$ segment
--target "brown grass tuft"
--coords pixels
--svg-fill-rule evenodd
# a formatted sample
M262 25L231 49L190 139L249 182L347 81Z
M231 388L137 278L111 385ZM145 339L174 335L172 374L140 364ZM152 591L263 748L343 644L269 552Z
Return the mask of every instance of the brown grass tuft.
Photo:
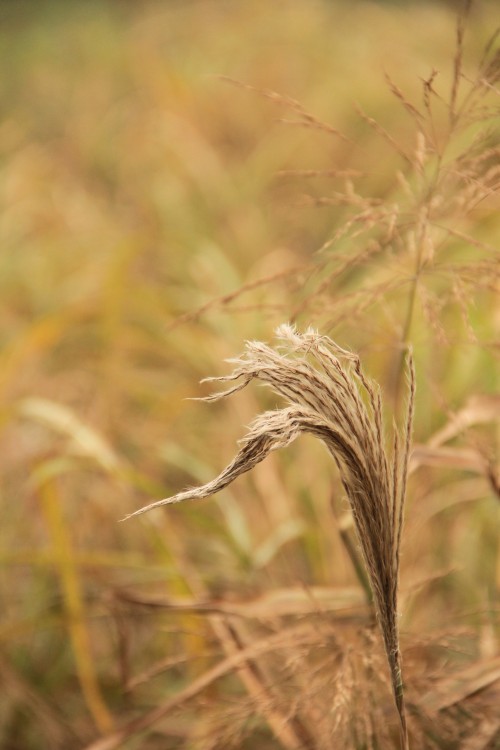
M235 369L231 375L212 379L219 382L242 381L227 390L204 399L211 401L227 396L243 388L256 378L289 402L286 408L266 412L256 418L233 461L211 482L141 508L128 518L168 504L204 498L217 493L260 462L273 450L286 447L302 433L309 433L322 440L336 462L353 515L358 537L371 585L391 676L392 687L400 719L404 748L408 746L398 629L397 603L400 548L414 401L415 375L411 356L409 357L410 397L402 452L399 447L401 439L395 429L392 457L387 455L383 430L382 402L379 389L363 374L358 357L310 329L301 335L291 326L283 325L276 331L280 344L274 349L260 342L247 342L245 355L234 361Z

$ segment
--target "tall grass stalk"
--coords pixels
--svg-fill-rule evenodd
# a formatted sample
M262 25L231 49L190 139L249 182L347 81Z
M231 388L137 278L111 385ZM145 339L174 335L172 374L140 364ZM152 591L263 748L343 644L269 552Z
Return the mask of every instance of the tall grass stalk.
M401 725L402 748L409 748L399 639L397 602L401 537L415 393L415 375L411 354L409 358L410 387L406 425L402 439L395 428L392 455L386 451L380 390L364 374L358 357L311 329L301 334L288 324L277 328L278 344L274 349L261 342L247 342L245 355L233 361L235 368L232 374L212 379L220 382L241 381L225 391L204 399L214 401L239 391L255 379L265 384L289 403L285 408L266 412L255 419L237 454L230 464L211 482L145 506L128 517L132 517L162 506L211 496L226 487L242 474L253 468L274 450L286 447L302 433L312 434L323 442L337 465L351 510L371 586L390 671L392 687Z

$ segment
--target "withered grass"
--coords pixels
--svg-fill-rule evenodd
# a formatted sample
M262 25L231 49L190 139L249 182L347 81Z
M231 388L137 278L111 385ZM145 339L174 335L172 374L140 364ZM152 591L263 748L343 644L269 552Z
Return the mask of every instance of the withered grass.
M229 389L204 400L213 401L237 392L254 380L262 382L287 401L289 406L279 410L265 412L253 422L239 452L218 477L205 485L182 492L170 498L153 503L133 513L131 517L165 505L209 497L231 484L237 477L253 468L275 450L286 447L302 433L310 433L324 443L339 469L343 486L352 512L360 546L369 576L390 671L393 691L400 718L404 749L409 747L398 628L398 587L401 538L415 394L415 373L411 354L409 358L410 381L407 418L401 450L398 430L394 430L392 455L388 456L384 436L381 392L363 373L359 358L313 330L301 334L289 325L282 325L276 332L280 344L274 349L261 342L248 342L244 356L234 361L235 368L232 374L214 379L218 382L242 381ZM368 402L362 399L363 390Z

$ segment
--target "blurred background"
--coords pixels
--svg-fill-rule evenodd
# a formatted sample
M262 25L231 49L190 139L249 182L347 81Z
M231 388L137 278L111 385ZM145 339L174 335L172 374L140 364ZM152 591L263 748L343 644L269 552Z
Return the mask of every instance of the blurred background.
M457 54L456 3L356 2L319 0L30 2L5 0L0 5L0 450L1 482L0 746L6 750L80 747L174 695L208 665L216 646L210 623L197 615L159 612L125 600L151 595L239 601L289 587L360 588L338 527L346 508L335 470L322 447L308 437L265 462L212 501L164 510L119 524L124 515L151 501L211 478L227 464L252 417L275 401L256 387L216 405L186 401L211 392L200 379L229 371L224 359L240 354L246 339L272 340L273 329L285 320L313 326L361 355L366 372L382 384L389 425L405 404L401 349L414 346L418 383L416 445L403 548L404 632L429 634L457 623L467 629L466 655L492 658L497 654L499 584L497 448L499 300L496 84L494 65L484 86L476 83L487 43L500 20L499 5L480 1L471 8ZM147 748L212 747L201 729L211 710L246 694L235 676L207 696L194 727L188 708L119 746ZM257 721L236 747L281 747ZM162 662L157 674L134 686L134 680Z

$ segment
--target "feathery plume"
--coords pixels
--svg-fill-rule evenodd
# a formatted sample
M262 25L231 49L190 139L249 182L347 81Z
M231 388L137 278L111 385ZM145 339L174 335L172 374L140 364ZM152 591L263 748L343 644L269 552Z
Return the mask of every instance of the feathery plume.
M219 382L234 383L226 390L209 396L203 400L212 401L231 395L256 379L270 387L288 403L284 408L263 413L254 420L242 441L238 453L225 469L211 482L150 504L131 514L129 518L164 505L208 497L220 491L264 459L271 451L286 447L302 433L309 433L321 439L337 464L344 489L353 514L357 535L369 578L389 666L394 696L401 723L403 748L408 748L408 744L399 641L397 603L401 536L413 416L415 376L412 358L409 354L409 403L405 429L401 437L395 428L392 455L387 454L383 429L382 401L379 387L365 376L358 357L312 329L299 334L293 326L281 325L276 332L278 343L274 349L261 342L247 342L244 354L231 362L235 368L228 376L207 379Z

